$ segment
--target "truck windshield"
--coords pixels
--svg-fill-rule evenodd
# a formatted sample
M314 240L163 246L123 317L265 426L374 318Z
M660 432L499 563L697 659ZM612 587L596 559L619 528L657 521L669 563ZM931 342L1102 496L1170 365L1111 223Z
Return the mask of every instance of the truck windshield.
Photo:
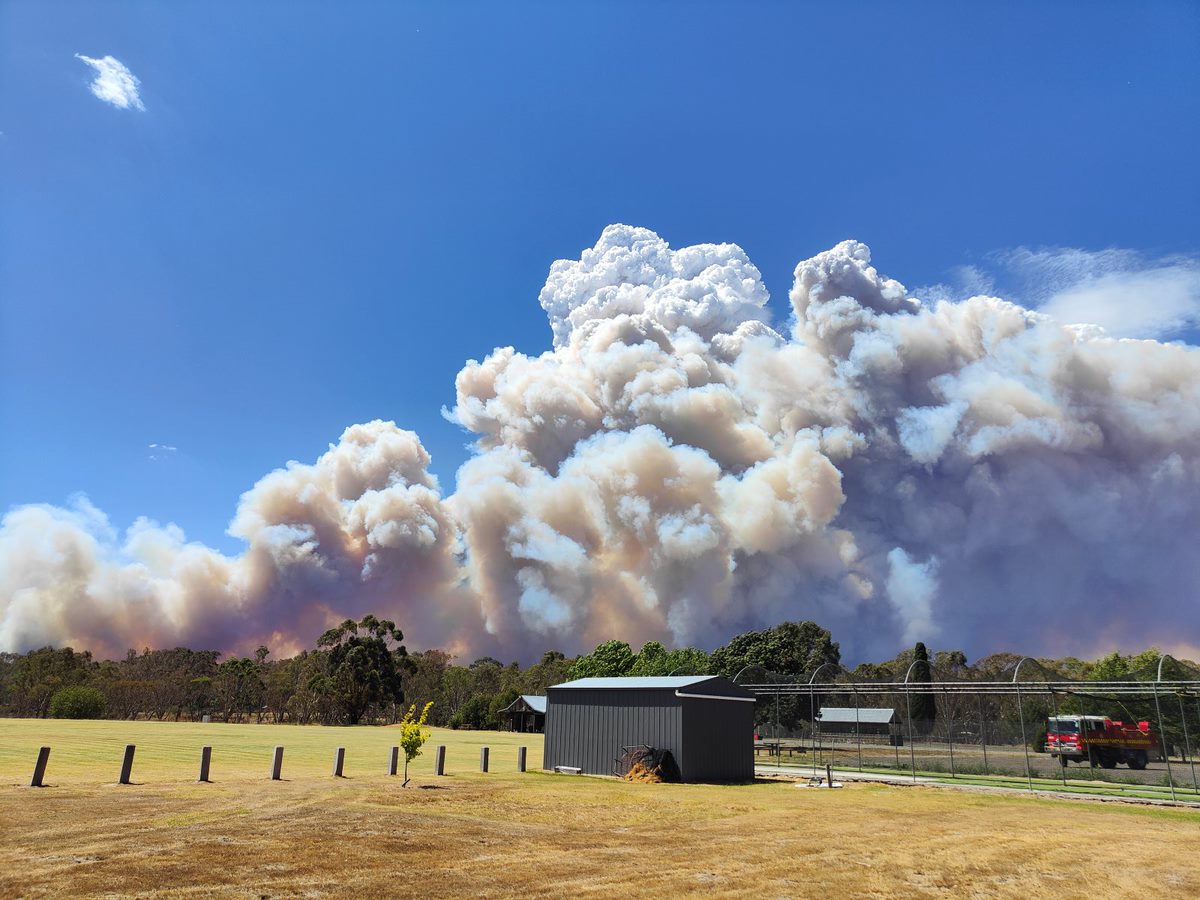
M1076 719L1058 718L1058 719L1051 718L1048 722L1048 730L1059 733L1064 733L1075 734L1079 733L1079 721Z

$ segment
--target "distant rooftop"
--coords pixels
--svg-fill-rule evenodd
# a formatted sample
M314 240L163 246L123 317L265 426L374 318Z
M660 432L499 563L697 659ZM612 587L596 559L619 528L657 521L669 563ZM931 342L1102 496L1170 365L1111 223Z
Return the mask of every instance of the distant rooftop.
M893 722L896 714L892 708L844 708L822 707L820 711L819 718L822 723L830 724L834 723L848 724L857 722L861 724L887 724Z
M521 695L521 699L536 713L546 713L546 708L547 698L543 695Z
M501 712L512 712L514 707L523 702L527 707L535 713L545 714L547 699L544 695L520 695L520 697L504 708Z

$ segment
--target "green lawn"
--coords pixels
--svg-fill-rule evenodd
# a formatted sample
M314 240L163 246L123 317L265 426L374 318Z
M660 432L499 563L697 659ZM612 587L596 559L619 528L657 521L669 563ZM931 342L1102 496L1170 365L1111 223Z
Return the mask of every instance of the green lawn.
M212 746L212 781L269 778L274 746L284 745L284 779L330 777L336 747L346 747L344 775L350 777L386 774L390 748L398 743L399 729L381 726L337 727L172 722L11 719L0 719L0 784L29 784L39 747L52 747L45 782L58 785L83 785L117 782L125 745L137 745L132 781L144 783L182 783L196 780L201 746ZM516 771L517 746L527 746L527 767L536 770L542 763L543 735L432 729L432 737L410 767L410 774L433 771L435 746L447 745L447 773L478 771L480 747L490 746L490 768L494 773Z

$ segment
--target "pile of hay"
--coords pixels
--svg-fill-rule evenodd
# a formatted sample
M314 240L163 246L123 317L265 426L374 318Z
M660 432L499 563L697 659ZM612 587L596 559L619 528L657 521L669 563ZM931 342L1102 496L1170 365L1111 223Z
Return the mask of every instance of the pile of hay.
M625 748L621 760L621 769L624 773L623 777L626 781L645 783L681 782L681 775L670 751L643 746Z

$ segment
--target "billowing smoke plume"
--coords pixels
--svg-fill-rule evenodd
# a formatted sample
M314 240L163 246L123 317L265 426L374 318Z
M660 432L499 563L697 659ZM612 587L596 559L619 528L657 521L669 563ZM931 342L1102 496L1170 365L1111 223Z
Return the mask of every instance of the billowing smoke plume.
M1193 644L1200 569L1200 350L1185 345L1113 339L1094 326L1067 324L990 296L925 304L871 267L868 247L847 241L797 266L786 333L772 327L761 276L738 246L706 245L674 250L649 230L612 225L580 260L555 262L540 299L553 331L553 349L535 357L500 348L460 372L453 418L477 437L477 451L459 472L456 492L442 496L417 436L383 421L354 426L313 465L288 464L243 495L230 531L248 544L236 559L185 541L178 529L140 521L122 538L82 499L73 509L26 507L9 512L0 531L0 648L67 642L113 654L132 644L298 647L335 620L373 610L396 618L416 645L529 658L550 647L576 652L610 637L712 647L741 630L811 617L834 629L851 656L885 656L918 639L979 653L1002 648L1058 653Z
M371 612L393 612L413 635L433 635L450 649L466 652L481 633L478 603L460 584L457 528L427 468L430 458L414 433L378 421L347 428L338 443L311 465L291 464L268 475L242 497L229 532L247 542L247 551L233 560L196 543L186 543L180 529L139 519L121 541L103 514L81 499L72 510L41 505L19 508L5 516L0 538L0 648L22 649L49 643L68 644L115 656L128 648L186 646L246 649L265 643L279 653L308 646L331 622Z

